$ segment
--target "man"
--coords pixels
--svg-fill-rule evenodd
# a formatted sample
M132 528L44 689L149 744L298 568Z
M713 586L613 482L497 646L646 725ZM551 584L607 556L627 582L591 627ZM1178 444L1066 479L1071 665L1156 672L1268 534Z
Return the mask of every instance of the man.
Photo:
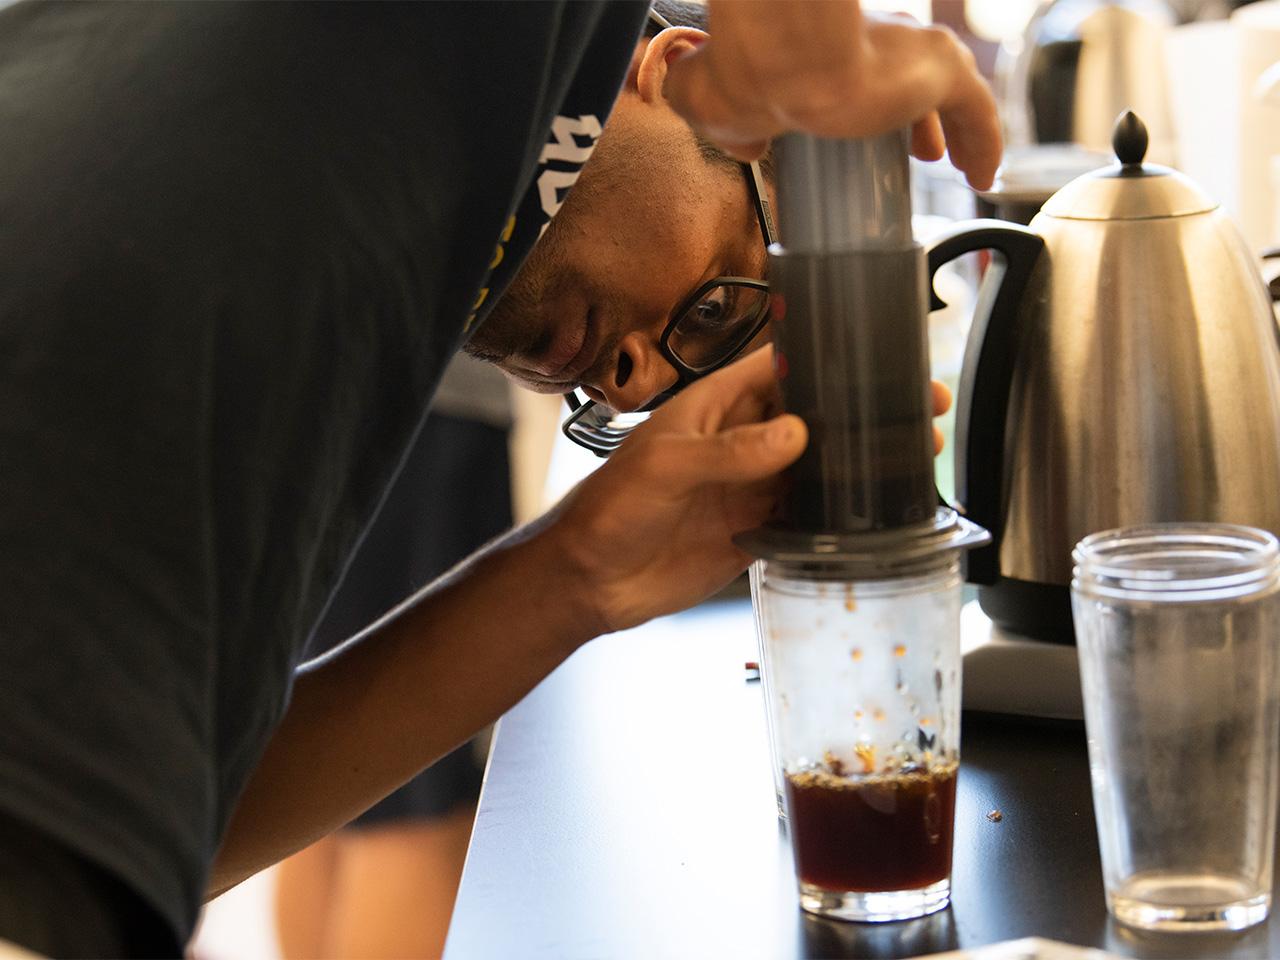
M862 110L915 109L912 83L922 83L932 64L923 56L907 70L868 65L859 80L833 79L830 86L797 82L794 62L769 62L783 48L763 13L768 4L711 8L729 13L736 46L718 64L691 75L687 70L722 50L705 32L687 26L665 30L637 48L604 135L561 210L504 297L463 349L495 362L526 388L562 394L579 385L592 399L618 410L638 410L672 384L676 374L656 344L673 308L703 281L719 274L762 277L767 259L757 220L737 164L720 162L674 107L697 90L689 106L715 131L720 116L760 114L777 86L793 86L797 111L815 110L813 101L846 96L844 90L869 86L874 75L880 92L859 97L857 106L828 107L852 114L855 122L843 128L817 121L812 132L856 135L883 128L862 120ZM945 32L926 33L900 20L882 25L890 34L879 57L920 57L922 38L943 47L970 68L961 78L974 86L972 97L985 92L966 55ZM779 27L803 37L806 16L820 21L835 12L833 59L853 36L856 6L782 3L774 8ZM977 119L953 119L949 139L953 160L964 169L968 152L996 133ZM937 120L928 116L915 129L914 152L930 157L942 155ZM784 113L780 119L744 119L742 129L775 133L789 125ZM764 143L745 144L736 138L721 142L741 160L760 156ZM990 177L995 157L984 153L972 160L977 177ZM719 86L743 92L730 107ZM821 63L822 50L797 39ZM959 83L946 95L960 97L965 87ZM733 71L746 77L721 79Z
M60 956L174 953L189 935L200 901L344 823L500 714L586 640L698 602L744 567L730 536L767 515L776 474L799 455L806 437L797 417L771 417L771 357L761 351L686 388L550 515L487 549L296 678L299 653L417 428L445 360L465 338L520 378L557 391L573 383L623 409L642 405L672 381L653 342L671 310L705 278L764 268L739 180L703 154L680 116L738 159L753 158L784 129L852 137L914 123L917 153L938 155L944 129L953 160L980 186L991 180L999 150L992 99L953 37L897 19L872 19L849 3L711 5L710 37L681 27L638 44L643 4L15 4L0 11L0 263L0 611L0 938ZM494 311L516 268L542 235L508 310Z

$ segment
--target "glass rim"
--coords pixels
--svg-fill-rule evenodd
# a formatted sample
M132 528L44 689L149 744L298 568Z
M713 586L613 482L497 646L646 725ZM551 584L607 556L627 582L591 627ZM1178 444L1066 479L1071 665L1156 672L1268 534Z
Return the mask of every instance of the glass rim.
M1280 541L1268 531L1243 525L1221 523L1187 522L1139 525L1102 531L1084 537L1073 550L1073 592L1121 599L1184 602L1202 602L1242 598L1280 588Z
M854 575L837 567L825 571L819 566L806 567L785 561L762 559L758 561L764 566L758 576L761 596L767 592L809 599L844 600L854 595L865 598L879 598L903 594L932 592L942 588L958 587L962 583L959 551L953 551L936 565L924 570L915 570L900 576L885 578L870 578Z

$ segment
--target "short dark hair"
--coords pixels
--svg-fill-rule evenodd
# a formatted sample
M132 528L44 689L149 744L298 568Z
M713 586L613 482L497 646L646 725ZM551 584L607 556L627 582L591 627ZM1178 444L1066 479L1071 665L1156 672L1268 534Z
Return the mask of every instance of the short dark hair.
M691 27L706 31L708 22L708 12L704 3L687 0L652 0L650 8L674 26ZM644 35L652 38L662 29L651 17L646 23Z
M672 25L690 27L706 31L708 27L708 13L705 3L692 0L652 0L650 8ZM701 156L708 162L738 168L739 162L696 132L694 136ZM759 161L762 174L770 184L775 183L774 155L771 145ZM646 21L644 36L651 38L663 29L652 17Z

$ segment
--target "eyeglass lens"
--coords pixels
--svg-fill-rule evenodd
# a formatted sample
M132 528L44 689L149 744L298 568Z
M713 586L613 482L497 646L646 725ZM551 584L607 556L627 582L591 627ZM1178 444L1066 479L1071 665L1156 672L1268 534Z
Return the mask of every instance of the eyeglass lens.
M696 372L712 367L737 352L754 333L769 308L768 291L760 286L723 283L713 287L683 313L672 330L668 343L669 350L684 364Z

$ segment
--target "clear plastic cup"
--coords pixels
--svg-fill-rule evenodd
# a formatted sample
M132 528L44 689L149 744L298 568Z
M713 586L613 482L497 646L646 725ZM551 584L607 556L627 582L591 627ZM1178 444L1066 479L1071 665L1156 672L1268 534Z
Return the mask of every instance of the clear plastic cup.
M757 572L756 608L767 652L765 663L774 746L783 782L801 906L808 912L844 920L875 921L906 919L940 910L948 904L960 727L960 582L957 551L947 551L910 576L852 581L838 564L762 561Z
M1082 681L1094 802L1108 909L1119 921L1139 928L1165 930L1237 930L1264 921L1270 909L1280 747L1280 550L1273 535L1253 528L1216 524L1167 524L1108 531L1085 538L1076 546L1072 599Z
M772 771L777 812L780 819L786 820L784 780L778 759L772 714L772 699L770 695L769 649L765 640L761 617L757 615L755 620L758 649L758 661L766 714L766 723L769 740L769 759ZM764 561L757 560L749 567L749 579L753 611L759 611L761 607L760 591L763 578Z

